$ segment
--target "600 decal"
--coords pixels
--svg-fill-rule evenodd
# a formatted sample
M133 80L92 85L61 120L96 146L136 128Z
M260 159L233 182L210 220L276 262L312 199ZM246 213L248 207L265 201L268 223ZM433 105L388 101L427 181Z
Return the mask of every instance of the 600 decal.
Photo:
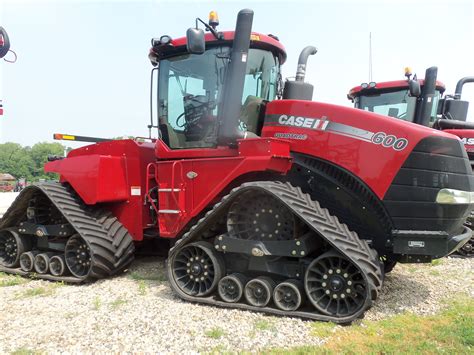
M408 140L404 138L397 138L396 136L392 135L388 135L384 132L376 132L372 137L372 143L376 144L380 144L385 147L388 148L392 148L395 150L400 151L406 148L408 144Z

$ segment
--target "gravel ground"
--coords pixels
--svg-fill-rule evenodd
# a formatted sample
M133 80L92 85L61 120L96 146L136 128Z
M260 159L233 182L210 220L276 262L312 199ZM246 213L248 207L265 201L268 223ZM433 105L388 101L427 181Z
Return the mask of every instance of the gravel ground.
M19 285L0 287L0 353L26 349L50 352L180 352L222 350L246 350L255 351L271 347L285 348L304 345L318 345L324 341L311 334L311 322L297 319L273 317L244 311L222 309L182 302L173 296L164 277L163 260L144 258L135 262L128 274L89 285L78 286L64 285L39 280L27 281ZM384 289L376 305L366 313L366 319L382 319L398 313L409 311L419 314L434 314L444 306L446 296L462 293L474 298L474 260L447 258L438 265L399 265L387 276Z
M0 192L0 218L1 218L8 208L19 194L18 192Z

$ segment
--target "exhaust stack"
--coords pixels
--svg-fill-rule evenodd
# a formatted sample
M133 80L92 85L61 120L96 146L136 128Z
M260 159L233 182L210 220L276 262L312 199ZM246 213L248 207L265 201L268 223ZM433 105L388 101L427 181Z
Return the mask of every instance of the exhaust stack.
M238 14L236 24L233 44L231 52L230 62L227 71L223 96L223 104L219 119L221 123L219 134L219 143L224 144L232 143L239 139L244 137L245 132L238 130L238 121L241 109L242 98L245 80L246 69L248 56L253 19L254 12L249 9L243 9Z
M283 93L283 99L304 100L312 101L314 87L310 84L304 82L308 57L317 53L317 49L313 46L306 46L302 51L299 57L295 81L286 81Z
M417 110L415 117L414 123L416 123L425 126L429 126L432 111L434 100L436 93L436 86L437 74L438 68L434 66L427 69L425 73L424 85L421 94L421 104Z
M455 99L460 100L461 98L462 91L464 84L469 83L473 83L474 81L474 76L470 76L472 77L465 77L459 80L456 86L454 97Z

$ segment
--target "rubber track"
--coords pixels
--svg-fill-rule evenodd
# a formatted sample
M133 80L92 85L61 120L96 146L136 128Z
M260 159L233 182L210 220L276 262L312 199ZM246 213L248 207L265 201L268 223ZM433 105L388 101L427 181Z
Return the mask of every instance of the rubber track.
M16 226L19 222L29 197L39 191L47 196L50 200L74 228L90 245L93 265L90 274L83 278L69 276L61 277L54 277L54 280L69 282L86 282L114 275L122 271L133 261L134 249L133 239L124 226L110 212L94 207L85 205L69 186L64 184L48 182L30 186L24 189L11 206L0 221L0 229ZM35 278L42 278L51 279L51 275L43 275L35 274ZM11 272L18 273L18 269L11 269Z
M322 208L317 201L312 200L308 194L302 192L299 187L295 187L288 183L263 181L246 183L234 189L217 204L180 239L170 251L167 264L168 278L174 292L184 300L229 308L234 308L269 313L275 315L297 317L339 323L349 323L362 316L365 311L370 308L377 297L382 286L383 274L381 263L375 250L371 249L365 240L361 240L355 232L350 231L346 224L340 223L336 216L332 216L327 209ZM317 313L301 311L288 312L269 307L260 308L241 303L226 303L212 296L203 298L190 296L180 291L173 279L170 259L182 248L203 234L205 230L217 223L223 214L237 196L249 190L256 190L263 191L274 196L289 208L312 229L321 236L341 254L354 263L360 270L369 287L364 305L360 310L351 316L339 318Z

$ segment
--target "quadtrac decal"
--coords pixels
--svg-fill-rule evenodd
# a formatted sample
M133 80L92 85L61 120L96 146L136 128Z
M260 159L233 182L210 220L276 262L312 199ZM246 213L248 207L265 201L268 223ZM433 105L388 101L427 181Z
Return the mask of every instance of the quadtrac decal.
M408 146L408 140L405 138L399 138L385 132L376 132L376 133L340 123L330 121L324 116L320 118L311 118L298 116L278 115L265 115L265 126L286 126L302 128L320 131L327 131L332 133L349 137L396 150L400 151L404 149ZM308 135L302 134L276 132L273 137L280 138L306 140Z

